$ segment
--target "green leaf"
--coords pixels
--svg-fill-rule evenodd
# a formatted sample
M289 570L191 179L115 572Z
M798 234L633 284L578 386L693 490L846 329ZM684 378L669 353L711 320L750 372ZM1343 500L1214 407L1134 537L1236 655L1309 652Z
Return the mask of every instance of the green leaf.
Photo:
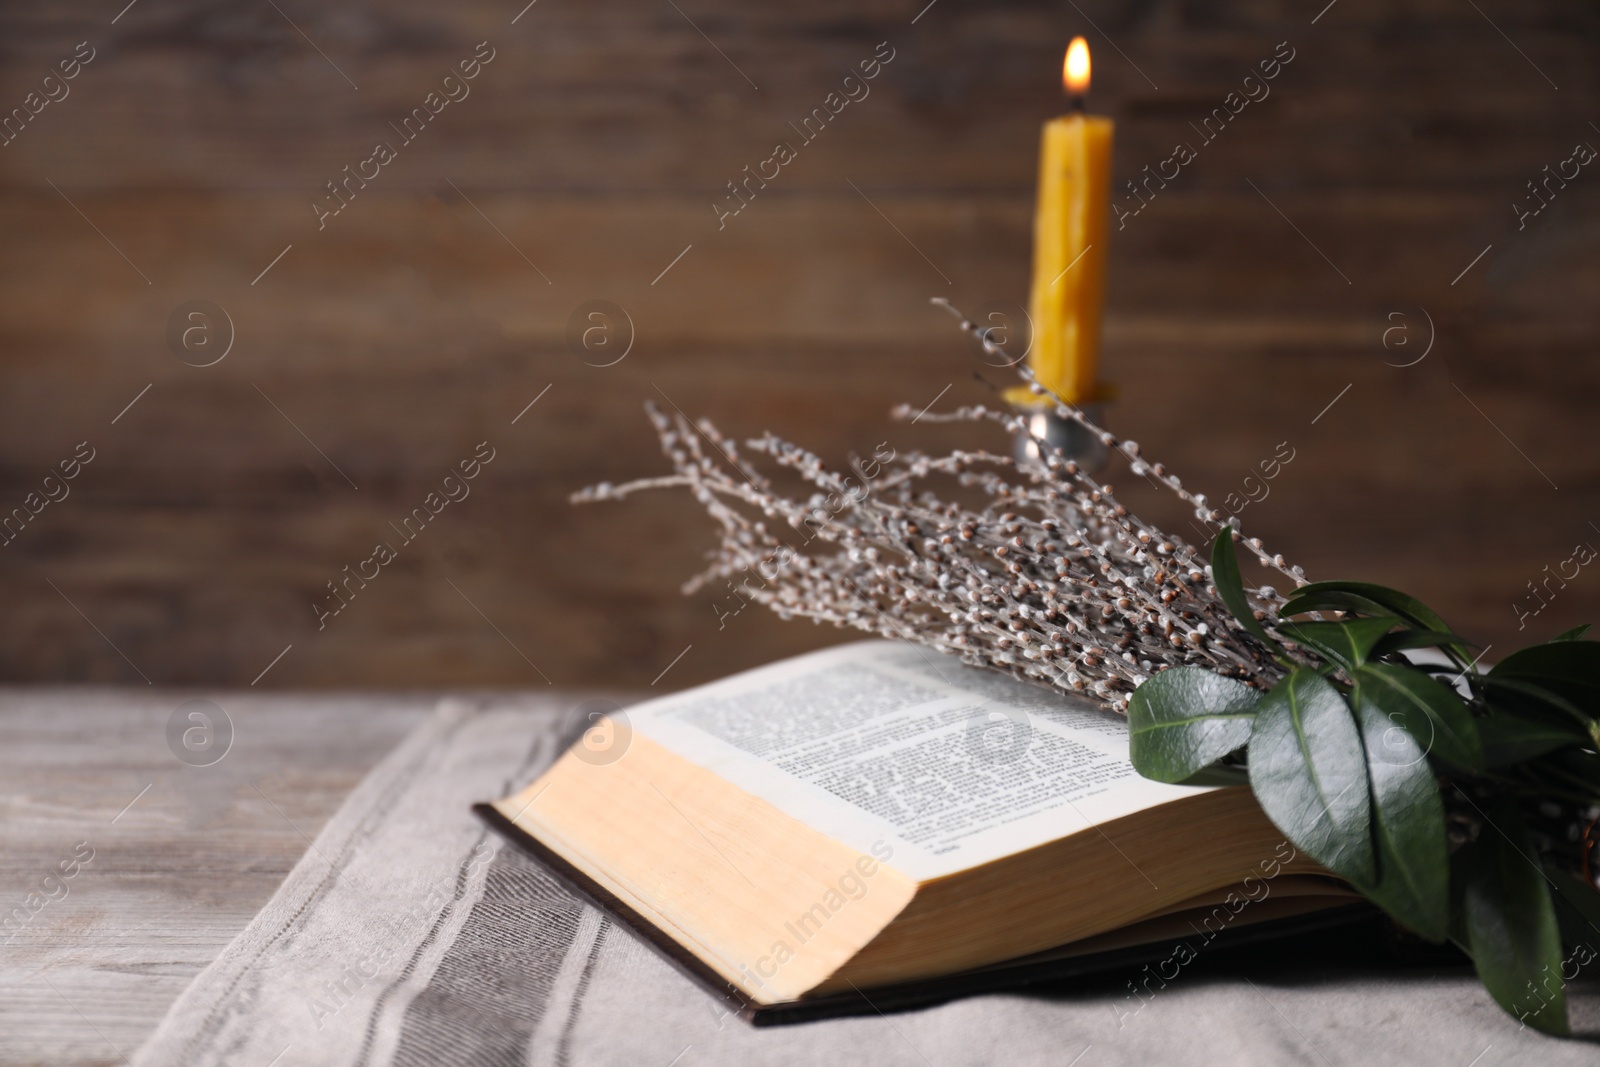
M1528 646L1513 653L1498 664L1491 673L1506 675L1553 678L1579 682L1592 686L1600 686L1600 641L1567 639Z
M1541 684L1516 677L1502 677L1490 675L1478 677L1477 686L1491 706L1522 713L1530 718L1553 719L1558 723L1573 723L1586 731L1593 719L1569 700Z
M1267 816L1295 845L1331 871L1360 886L1374 883L1376 873L1371 835L1367 766L1357 725L1339 690L1312 669L1300 668L1285 678L1259 702L1248 748L1250 779L1255 794Z
M1583 796L1588 804L1600 804L1600 754L1583 747L1567 747L1529 762L1522 770L1535 781L1543 779L1560 779L1568 788L1568 792L1575 790ZM1554 794L1556 782L1550 781L1550 792Z
M1390 719L1403 725L1420 744L1424 752L1454 766L1465 769L1482 769L1484 765L1483 744L1479 738L1478 725L1464 701L1451 689L1421 671L1393 664L1369 663L1359 668L1354 675L1358 697L1370 703Z
M1255 707L1263 694L1251 687L1198 666L1171 667L1150 677L1134 691L1128 709L1130 755L1134 767L1145 777L1168 783L1180 782L1248 743Z
M1531 681L1557 693L1591 714L1600 712L1600 642L1583 640L1565 640L1522 648L1506 657L1489 672L1490 677Z
M1365 750L1373 810L1373 835L1377 864L1377 880L1358 887L1392 916L1426 940L1443 943L1450 929L1449 862L1444 807L1426 752L1403 722L1367 697L1367 690L1357 687L1355 712Z
M1575 952L1573 962L1582 965L1600 956L1600 894L1594 887L1586 885L1578 874L1547 863L1544 868L1547 878L1555 890L1553 897L1563 947L1580 946L1587 949L1586 959Z
M1553 642L1566 641L1573 641L1581 639L1591 627L1592 624L1586 623L1560 633L1550 640Z
M1475 724L1482 741L1485 768L1492 770L1507 768L1564 747L1584 743L1586 736L1568 724L1529 720L1497 708L1488 716L1476 720Z
M1319 621L1279 623L1277 627L1280 633L1298 643L1305 644L1348 671L1352 671L1371 656L1374 648L1389 631L1400 624L1400 620L1392 615L1338 621Z
M1246 597L1233 546L1233 527L1229 524L1221 530L1213 541L1211 559L1213 583L1220 598L1243 628L1273 649L1279 646L1254 616L1254 610Z
M1339 611L1362 616L1378 616L1395 614L1379 603L1366 597L1340 590L1321 590L1308 594L1304 591L1313 587L1309 584L1297 590L1279 610L1280 618L1315 611Z
M1280 615L1287 616L1310 611L1336 610L1371 616L1394 615L1420 630L1449 632L1449 627L1437 613L1417 599L1397 590L1370 583L1347 581L1328 581L1308 584L1295 590L1293 596L1280 610ZM1440 647L1461 666L1470 660L1464 643L1451 643Z
M1559 931L1549 885L1536 859L1519 811L1513 803L1503 803L1490 811L1476 841L1462 850L1464 880L1461 903L1467 947L1484 987L1509 1014L1545 1033L1563 1035L1568 1033Z
M1249 782L1248 770L1245 766L1219 763L1204 768L1179 783L1184 785L1234 787L1248 786Z
M1393 614L1422 629L1448 632L1448 627L1440 616L1420 601L1399 591L1371 583L1348 581L1327 581L1308 584L1297 589L1291 603L1304 599L1323 599L1322 594L1340 594L1377 606L1378 610L1364 610L1363 615ZM1348 610L1343 608L1331 606L1299 609L1304 610ZM1290 612L1286 604L1283 614L1294 614L1299 612Z
M1378 659L1406 650L1430 648L1445 648L1451 645L1468 645L1470 641L1460 635L1448 632L1407 629L1388 634L1379 640L1373 648L1369 658Z

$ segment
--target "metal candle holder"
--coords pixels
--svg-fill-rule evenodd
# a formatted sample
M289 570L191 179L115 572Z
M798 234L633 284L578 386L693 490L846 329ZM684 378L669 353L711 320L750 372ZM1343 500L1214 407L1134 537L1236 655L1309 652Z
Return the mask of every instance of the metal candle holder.
M1019 465L1039 464L1042 460L1041 447L1059 452L1062 458L1076 461L1085 471L1094 472L1104 468L1109 453L1098 435L1079 422L1060 416L1053 409L1025 413L1026 431L1016 435L1014 455ZM1090 423L1103 424L1103 404L1085 404L1080 409Z

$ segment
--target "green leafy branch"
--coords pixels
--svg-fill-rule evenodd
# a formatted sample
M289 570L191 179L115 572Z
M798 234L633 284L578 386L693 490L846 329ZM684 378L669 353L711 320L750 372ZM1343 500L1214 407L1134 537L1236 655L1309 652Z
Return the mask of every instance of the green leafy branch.
M1243 627L1288 673L1266 693L1198 666L1175 666L1153 675L1135 690L1128 710L1132 763L1147 778L1170 783L1219 784L1248 781L1265 813L1297 848L1346 881L1402 925L1430 942L1453 941L1470 956L1485 987L1506 1011L1547 1034L1567 1034L1566 983L1600 946L1600 895L1586 873L1584 823L1594 820L1600 789L1600 642L1582 640L1586 626L1513 653L1488 671L1480 671L1469 644L1422 602L1390 588L1359 582L1320 582L1298 588L1273 620L1258 620L1246 597L1228 528L1211 545L1211 575L1217 594ZM1402 654L1436 648L1444 663L1423 663Z

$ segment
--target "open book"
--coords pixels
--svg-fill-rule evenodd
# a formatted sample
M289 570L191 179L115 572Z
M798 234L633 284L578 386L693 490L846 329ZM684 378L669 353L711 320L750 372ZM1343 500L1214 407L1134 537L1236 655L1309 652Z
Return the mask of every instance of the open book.
M1116 954L1127 949L1312 915L1359 899L1290 846L1261 812L1247 787L1175 786L1144 780L1130 765L1125 721L1089 703L982 670L912 645L870 640L809 654L626 709L594 727L527 788L478 811L586 894L763 1022L805 1017L807 1008L921 990L924 996L949 996L954 979Z

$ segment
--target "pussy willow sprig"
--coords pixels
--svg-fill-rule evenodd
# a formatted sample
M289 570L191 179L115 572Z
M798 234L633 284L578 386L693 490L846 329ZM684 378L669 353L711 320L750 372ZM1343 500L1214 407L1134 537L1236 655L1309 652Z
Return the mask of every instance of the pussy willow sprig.
M763 603L785 618L804 617L930 645L967 662L1098 698L1121 711L1136 687L1164 666L1195 665L1265 690L1307 656L1269 648L1220 599L1204 556L1194 545L1141 519L1117 500L1112 486L1046 446L1041 462L1018 465L1009 455L963 449L942 457L880 445L870 458L855 457L846 471L831 469L816 455L768 432L744 445L811 489L805 498L783 494L710 422L648 407L674 475L585 489L573 501L615 500L647 487L687 487L721 528L710 568L684 586L686 592L722 585L734 596ZM1023 368L1022 374L1059 415L1083 425L1136 476L1178 496L1202 522L1217 526L1224 517L1162 465L1145 459L1138 445L1091 423L1081 410L1044 391ZM991 422L1012 434L1027 433L1027 419L1008 408L978 405L914 415L917 420ZM1270 619L1284 600L1272 586L1247 589L1249 609L1258 619ZM1250 538L1242 546L1298 587L1304 573ZM961 325L988 349L994 346L964 318ZM892 414L903 421L915 414L904 405Z
M785 618L805 617L928 645L975 665L1093 697L1129 715L1130 759L1141 775L1165 782L1249 783L1264 812L1294 845L1426 941L1452 941L1471 957L1486 988L1507 1013L1550 1034L1567 1033L1567 983L1600 956L1600 903L1593 862L1600 839L1600 645L1576 630L1511 654L1489 671L1433 610L1404 593L1363 582L1307 583L1302 570L1269 551L1129 440L1120 440L1018 368L1038 404L1082 428L1133 475L1177 496L1214 535L1208 553L1132 514L1096 475L1036 437L1028 463L978 449L936 457L883 444L842 471L768 432L745 445L806 489L805 497L786 495L710 422L648 408L673 475L583 490L574 501L613 500L648 487L688 487L722 533L707 570L684 586L688 593L721 583L735 599L760 601ZM1011 408L974 405L943 413L897 408L897 419L994 423L1012 435L1028 435L1030 419ZM1241 580L1235 544L1291 581L1290 596ZM986 332L937 300L991 356L1007 357Z

